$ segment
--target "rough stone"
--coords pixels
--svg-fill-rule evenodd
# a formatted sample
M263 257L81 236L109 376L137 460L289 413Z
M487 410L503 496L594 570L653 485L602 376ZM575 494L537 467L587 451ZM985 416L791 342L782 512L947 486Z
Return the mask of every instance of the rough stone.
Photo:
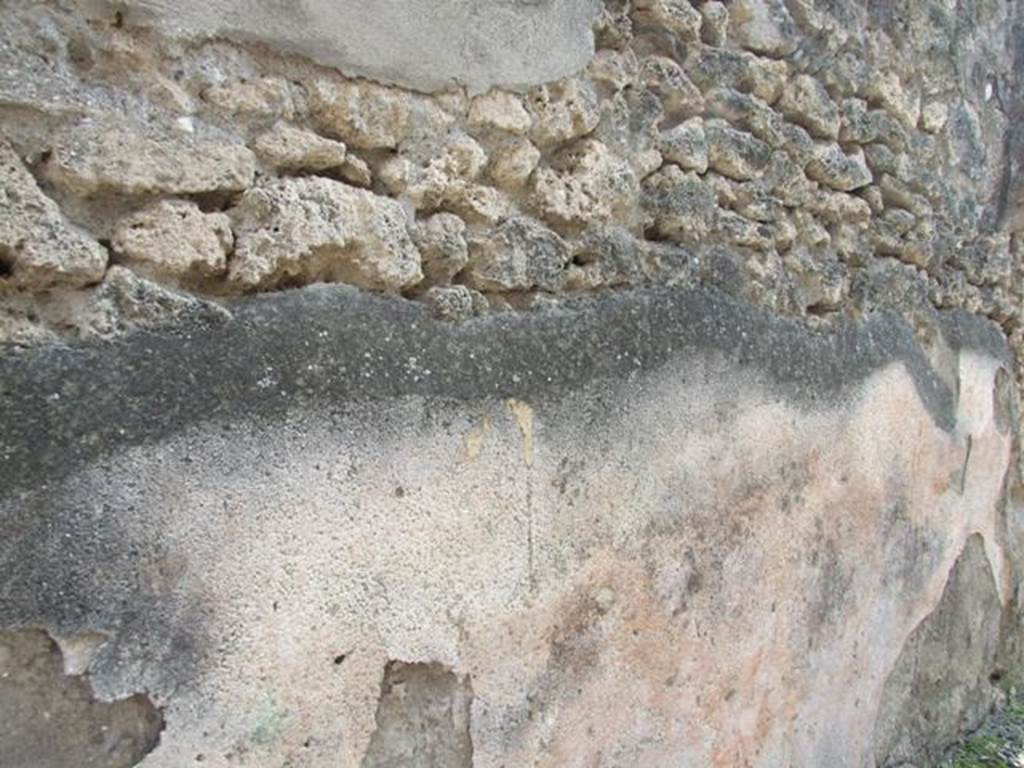
M644 57L640 64L640 76L642 81L660 100L665 114L671 116L688 116L700 113L704 107L704 99L701 92L676 62L669 58L661 56Z
M588 223L599 223L611 220L630 221L638 190L638 182L629 164L611 154L606 146L595 140L584 140L578 144L569 146L553 159L552 165L539 168L533 176L533 202L545 222L557 231L564 233L582 230Z
M326 178L281 179L247 191L230 213L236 238L235 249L228 275L228 282L244 290L265 289L283 284L300 284L321 281L340 281L374 290L397 291L415 284L422 279L419 254L409 234L406 213L395 201Z
M863 95L872 103L883 108L899 120L905 128L912 130L917 126L921 111L920 97L908 91L900 81L899 77L894 71L887 71L877 74L868 79L863 90Z
M77 301L70 303L75 316L73 320L79 336L86 339L113 339L139 329L156 329L172 327L176 324L189 323L208 329L231 319L230 311L213 302L199 299L192 295L168 288L142 277L125 267L114 265L107 272L102 283L78 305Z
M108 195L126 197L138 197L158 195L185 195L238 192L250 186L254 181L255 161L253 153L244 145L181 135L160 137L113 125L89 121L78 125L58 138L44 170L46 178L65 194L87 197Z
M589 78L598 84L618 92L631 85L636 81L639 69L639 60L634 51L598 50L587 71Z
M644 177L658 168L661 163L661 157L656 147L659 128L663 123L665 116L660 99L646 87L634 87L615 94L611 99L603 103L602 116L594 136L603 142L616 154L628 161L639 178Z
M777 105L778 110L789 119L807 129L811 134L820 138L833 140L838 137L840 128L840 111L820 82L807 74L800 74L791 79L783 90Z
M282 124L256 138L251 147L261 162L278 172L311 171L315 172L344 167L347 157L347 148L343 143L325 138L313 132L285 124Z
M566 142L586 135L593 131L600 118L596 93L588 83L576 78L566 80L534 89L527 95L526 106L532 116L533 124L530 136L536 144L543 147Z
M805 312L827 312L837 310L847 297L849 290L848 270L829 250L815 247L818 244L811 244L811 248L796 248L786 254L785 261L788 272L794 276L796 301Z
M251 80L234 81L211 86L203 90L201 94L202 100L217 110L236 116L292 119L295 111L294 101L287 81L279 77L264 77Z
M867 223L871 218L872 212L870 207L866 201L854 195L832 190L823 189L809 201L807 208L809 212L833 225L861 225Z
M743 47L760 54L779 57L793 53L797 46L798 40L796 27L783 0L734 0L730 5L730 26L733 39Z
M0 283L4 282L3 273L9 273L7 280L28 291L44 290L57 286L75 287L99 281L104 274L108 258L105 249L86 233L66 220L56 203L45 195L11 146L0 138L0 206L4 210L0 222Z
M417 223L413 231L413 239L422 257L422 268L425 278L436 285L450 282L453 277L466 266L468 259L468 250L466 240L466 224L458 217L449 213L439 213Z
M394 149L417 130L438 130L450 122L443 111L427 98L382 86L372 82L321 78L312 82L309 87L310 112L320 133L340 139L349 146L364 149Z
M373 180L373 176L372 171L366 161L351 153L347 153L346 159L344 164L338 171L341 178L353 185L366 188L371 187Z
M665 160L678 166L684 170L693 170L702 175L709 167L709 148L702 117L694 117L662 133L659 137L658 148Z
M470 136L461 133L450 135L435 153L418 162L401 155L394 156L381 168L380 175L391 193L407 198L418 211L448 210L473 223L493 224L511 212L510 202L495 188L476 183L486 165L488 158L481 146Z
M836 143L830 144L820 144L815 147L813 159L808 163L806 170L809 177L833 189L846 192L852 191L870 184L874 178L867 164L863 151L858 148L855 152L847 153Z
M506 141L497 146L491 156L491 163L488 170L490 177L497 186L506 189L514 189L522 187L536 168L541 158L541 153L530 141L524 138L518 138Z
M669 165L643 181L641 205L649 219L647 228L655 237L680 241L694 241L708 235L717 202L714 190L694 172L685 172L673 165Z
M724 46L728 36L729 14L727 6L717 0L710 0L702 3L699 9L702 17L701 38L707 45L718 46Z
M599 287L634 284L644 278L648 267L644 244L631 233L622 227L611 225L596 225L587 229L582 236L572 243L572 265L568 286L580 290L592 290Z
M193 202L181 200L162 200L121 220L115 228L111 243L120 260L153 277L169 279L173 281L194 281L220 276L226 271L227 257L234 245L230 219L223 213L205 213Z
M735 126L749 132L775 149L781 148L788 140L786 126L781 115L756 96L746 94L731 88L714 88L707 92L708 112L709 116L725 119Z
M570 257L569 248L558 235L530 219L522 217L510 217L502 222L491 234L473 236L469 240L469 263L463 274L468 285L481 291L519 291L535 289L554 291L563 286L566 279L565 269Z
M845 98L840 105L840 129L838 137L840 141L845 143L868 144L878 139L878 127L875 121L870 116L867 102L857 98Z
M631 5L621 0L613 0L613 2L602 3L593 24L593 30L596 47L600 50L621 50L628 46L632 39L633 23L630 15Z
M514 94L504 91L492 91L487 94L474 98L470 106L468 117L468 124L471 129L484 130L499 130L521 135L528 133L532 123L530 115L526 110L520 98Z
M922 108L920 121L922 129L930 133L936 134L942 131L948 118L948 106L942 102L935 101L929 103Z
M709 167L727 177L741 181L757 178L764 171L771 159L771 150L769 146L745 131L736 130L722 121L706 121L705 128L708 144L708 155Z
M639 24L654 25L665 28L675 35L684 40L694 40L699 38L702 22L701 13L690 4L689 0L636 0L633 5L634 9L634 18Z
M784 61L774 61L758 57L748 52L698 46L688 52L683 63L684 71L696 85L705 90L715 87L729 87L753 94L770 105L776 101L786 81L788 68Z
M448 285L444 286L431 286L423 295L423 300L429 305L436 316L445 320L456 322L462 322L487 310L488 303L486 298L480 293L461 285Z

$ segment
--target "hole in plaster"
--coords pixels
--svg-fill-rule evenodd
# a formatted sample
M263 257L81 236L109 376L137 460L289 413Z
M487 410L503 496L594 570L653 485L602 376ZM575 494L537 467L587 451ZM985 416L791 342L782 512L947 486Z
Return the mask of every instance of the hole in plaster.
M86 765L125 768L136 765L157 746L164 724L161 712L144 694L138 694L109 703L96 699L86 674L65 674L65 668L76 669L87 667L93 652L106 638L100 635L60 637L61 646L69 648L70 656L66 658L53 638L42 630L0 631L0 738L0 760L6 768L77 768Z
M460 677L440 663L409 663L390 661L385 667L376 717L376 728L362 762L362 768L382 768L399 765L420 766L445 766L449 768L471 768L473 751L470 729L470 712L473 695L469 676Z

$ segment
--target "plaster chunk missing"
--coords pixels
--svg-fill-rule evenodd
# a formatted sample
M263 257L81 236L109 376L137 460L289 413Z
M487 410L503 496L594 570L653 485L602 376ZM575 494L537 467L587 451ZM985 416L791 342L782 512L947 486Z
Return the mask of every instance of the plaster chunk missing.
M128 768L137 764L157 746L164 723L161 713L146 696L139 694L111 703L96 700L86 677L79 675L65 675L61 652L55 642L43 631L28 630L15 632L0 632L0 762L6 768L82 768L87 765L108 768Z
M941 757L944 734L976 727L999 693L989 680L989 672L999 667L998 633L989 632L987 628L999 626L1002 618L996 586L981 535L975 533L967 541L951 572L940 602L935 609L910 635L894 668L886 680L878 720L875 726L876 754L879 765L893 765L925 755L937 762Z
M409 663L391 661L386 665L376 717L376 728L362 763L362 768L397 768L401 766L417 766L442 768L472 768L473 750L470 729L470 718L473 693L469 677L458 677L449 669L439 663Z

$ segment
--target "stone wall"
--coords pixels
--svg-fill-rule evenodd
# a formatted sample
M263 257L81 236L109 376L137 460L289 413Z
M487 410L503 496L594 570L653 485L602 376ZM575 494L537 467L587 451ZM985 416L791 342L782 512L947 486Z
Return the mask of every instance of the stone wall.
M10 2L0 7L0 406L0 572L0 665L62 656L72 682L44 669L0 702L20 713L54 706L88 674L81 723L131 720L120 747L70 735L48 758L25 748L34 720L0 738L26 765L364 765L736 766L929 764L1020 676L1021 485L1019 444L1024 320L1021 19L1015 3L796 0L417 3Z

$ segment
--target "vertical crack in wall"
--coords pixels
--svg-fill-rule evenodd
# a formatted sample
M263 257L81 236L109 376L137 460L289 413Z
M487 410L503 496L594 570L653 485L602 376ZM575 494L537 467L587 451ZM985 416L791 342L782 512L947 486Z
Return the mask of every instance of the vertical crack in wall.
M111 703L96 700L86 675L65 675L61 651L51 637L41 629L0 633L0 763L6 768L128 768L136 765L157 746L164 723L162 715L146 695L139 694Z
M473 694L469 676L458 677L447 667L438 663L409 663L391 661L386 665L376 717L376 727L361 768L399 768L405 766L417 766L421 768L471 768L473 751L470 729L470 713Z

